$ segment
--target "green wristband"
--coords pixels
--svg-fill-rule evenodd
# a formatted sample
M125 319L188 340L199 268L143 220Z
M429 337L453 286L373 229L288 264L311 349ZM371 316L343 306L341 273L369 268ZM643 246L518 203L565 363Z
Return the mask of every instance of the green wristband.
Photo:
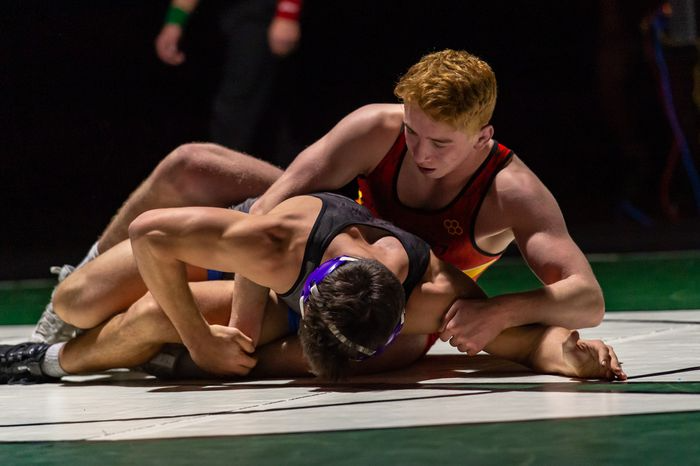
M165 21L166 24L176 24L181 26L185 26L189 17L189 13L178 7L170 5L168 9L166 14Z

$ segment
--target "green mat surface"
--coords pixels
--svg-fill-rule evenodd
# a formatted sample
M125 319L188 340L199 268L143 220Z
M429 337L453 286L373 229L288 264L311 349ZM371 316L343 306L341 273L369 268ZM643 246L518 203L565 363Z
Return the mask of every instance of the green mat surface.
M221 465L409 465L451 464L498 465L691 465L700 462L700 412L664 414L477 424L277 435L152 440L144 441L0 443L0 457L6 465L81 465L93 464L116 465Z

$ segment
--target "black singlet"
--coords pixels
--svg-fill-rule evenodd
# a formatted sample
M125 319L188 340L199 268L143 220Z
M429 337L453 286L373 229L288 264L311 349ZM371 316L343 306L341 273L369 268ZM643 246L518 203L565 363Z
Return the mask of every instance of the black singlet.
M416 236L403 230L384 220L373 217L369 210L346 197L331 193L309 194L322 200L322 207L314 224L307 242L301 269L298 277L290 291L280 295L283 301L296 312L300 314L299 303L299 297L305 281L309 274L320 265L324 252L334 237L346 228L353 225L359 225L382 229L399 240L407 253L409 261L409 267L407 279L402 283L407 301L413 289L420 281L427 268L430 258L430 249L427 243Z

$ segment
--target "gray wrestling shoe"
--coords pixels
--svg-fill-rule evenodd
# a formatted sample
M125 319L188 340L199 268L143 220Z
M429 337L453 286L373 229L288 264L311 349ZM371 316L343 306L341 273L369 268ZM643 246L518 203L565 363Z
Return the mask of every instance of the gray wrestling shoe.
M38 321L30 338L31 342L51 344L69 340L81 333L79 329L65 322L59 317L54 312L51 300L46 306L44 311ZM75 266L67 265L51 267L51 273L58 275L58 282L60 283L75 270ZM53 299L53 291L51 297Z

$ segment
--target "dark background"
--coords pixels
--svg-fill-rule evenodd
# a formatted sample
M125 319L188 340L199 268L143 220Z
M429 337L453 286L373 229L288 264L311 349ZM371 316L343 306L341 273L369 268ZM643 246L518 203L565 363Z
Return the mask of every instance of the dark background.
M609 37L601 27L601 6L595 1L488 2L458 1L355 0L351 2L305 0L301 48L287 65L289 73L283 87L291 104L291 131L302 145L310 144L349 111L369 102L393 102L392 88L398 77L423 54L448 47L468 50L492 64L499 82L498 103L493 121L497 139L512 148L537 173L558 199L574 237L586 252L684 249L700 247L696 234L698 223L684 171L677 169L671 193L679 211L673 219L659 207L658 184L670 145L670 133L659 106L653 73L644 59L638 25L644 13L639 2L620 2L629 36ZM1 173L0 279L46 277L50 265L77 262L121 203L164 155L181 143L206 139L210 100L217 84L219 39L213 26L217 0L204 0L190 22L185 45L189 61L177 69L161 64L155 55L152 44L160 28L168 1L62 1L11 0L4 2L0 24L2 168ZM624 41L629 76L620 88L627 98L614 102L601 99L599 64L602 50L611 50ZM620 155L623 144L610 121L610 105L634 115L634 137L640 147L637 158ZM624 213L619 206L626 199L648 216L649 224Z

